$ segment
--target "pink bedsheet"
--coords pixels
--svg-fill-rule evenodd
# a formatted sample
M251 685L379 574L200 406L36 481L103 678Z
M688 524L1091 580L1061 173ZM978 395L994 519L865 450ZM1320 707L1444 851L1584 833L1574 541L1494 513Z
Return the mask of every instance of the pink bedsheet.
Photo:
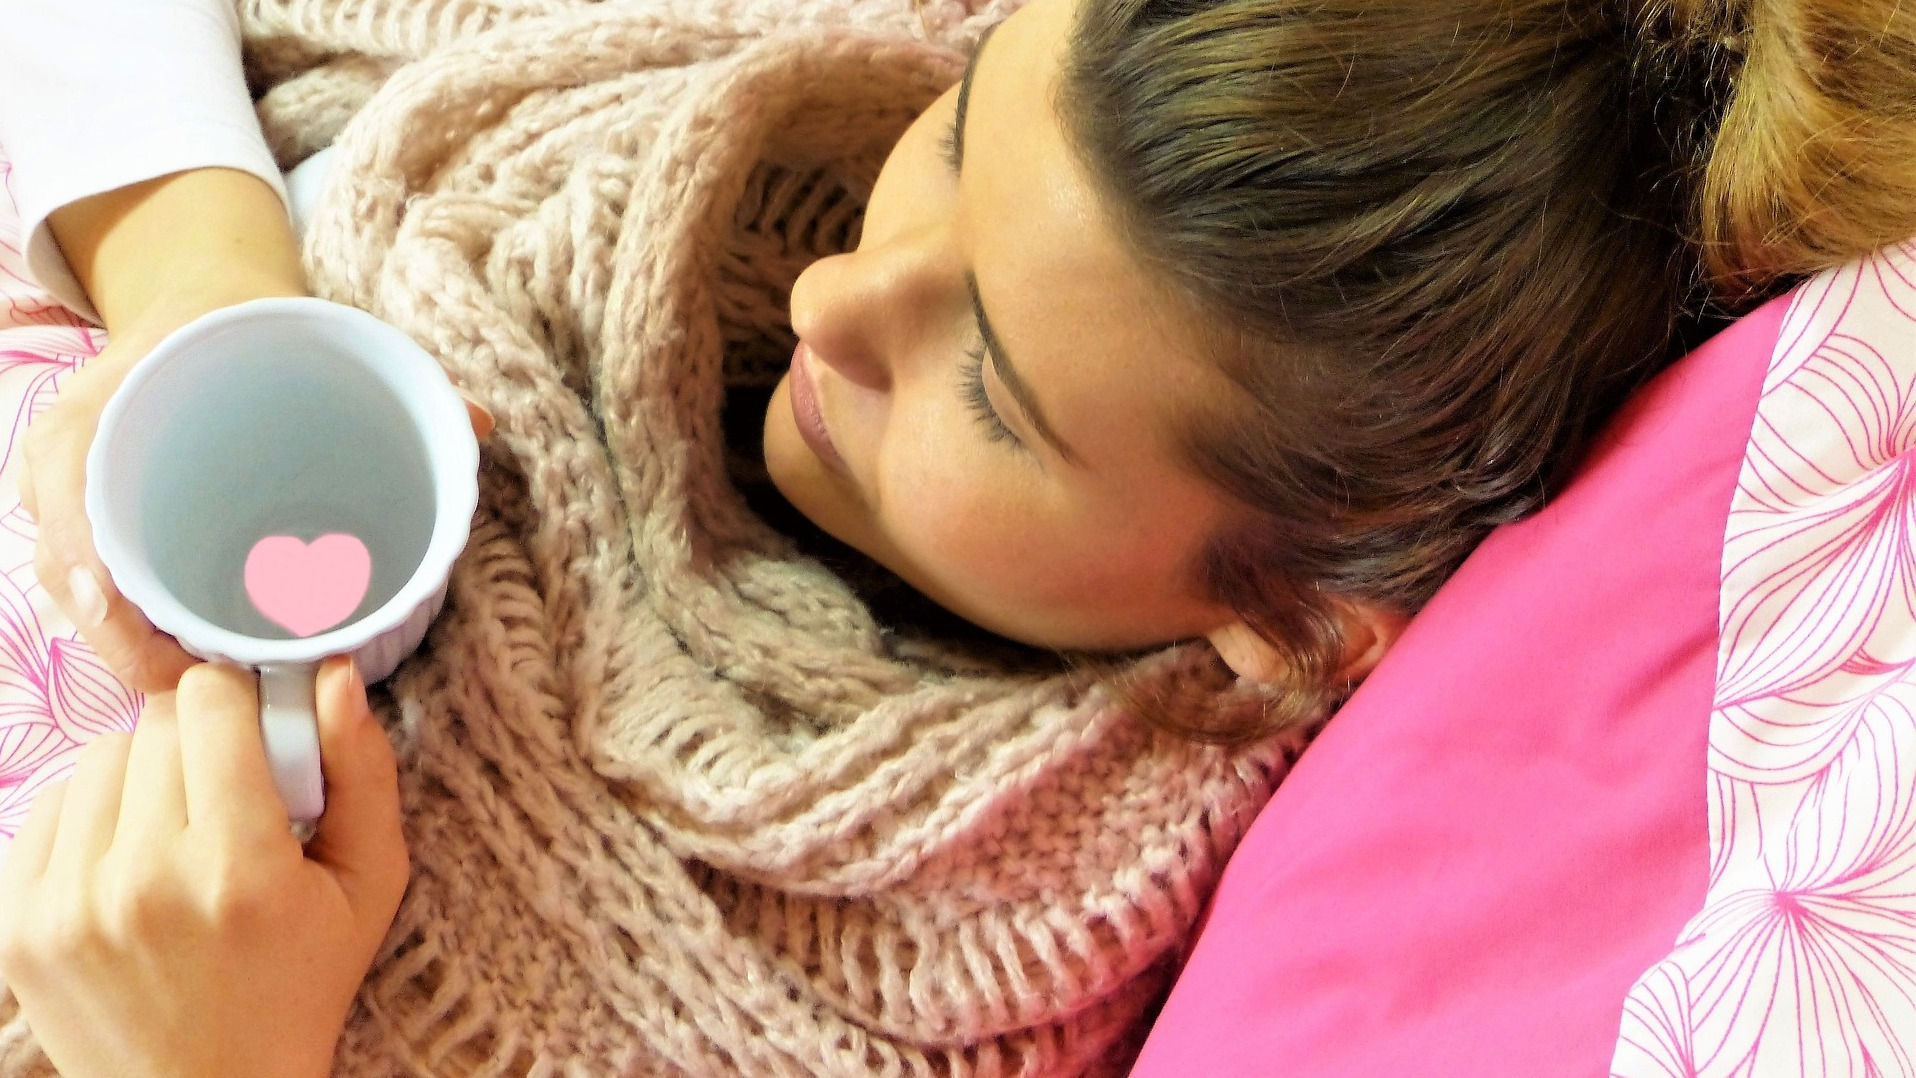
M0 149L0 314L0 415L5 417L4 447L0 447L0 858L21 826L36 794L47 785L69 774L81 745L102 732L132 729L143 699L109 672L37 582L33 567L36 527L21 507L17 489L22 437L29 420L53 400L63 382L99 350L104 335L53 300L26 277L18 217L11 192L11 166Z
M1726 526L1719 599L1721 613L1708 764L1709 891L1668 957L1642 977L1629 994L1614 1071L1619 1075L1916 1075L1916 543L1916 244L1903 244L1809 282L1795 293L1772 352Z

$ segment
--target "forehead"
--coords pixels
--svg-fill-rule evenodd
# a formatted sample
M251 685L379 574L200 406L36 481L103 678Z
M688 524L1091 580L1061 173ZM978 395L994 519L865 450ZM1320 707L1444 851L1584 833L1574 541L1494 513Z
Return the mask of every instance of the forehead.
M1218 390L1222 377L1206 363L1194 321L1126 246L1063 133L1055 101L1056 83L1067 48L1073 10L1071 0L1035 0L995 31L979 59L969 98L959 225L987 312L1007 350L1065 440L1080 449L1092 467L1148 449L1156 456L1167 456L1176 417L1200 395Z

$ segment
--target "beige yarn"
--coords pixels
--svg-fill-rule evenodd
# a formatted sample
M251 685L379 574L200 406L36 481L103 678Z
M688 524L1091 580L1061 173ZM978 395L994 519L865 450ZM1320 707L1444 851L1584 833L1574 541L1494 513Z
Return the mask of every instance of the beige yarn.
M791 347L785 293L806 262L855 242L859 210L892 140L959 70L952 48L1004 12L927 4L928 43L908 0L590 4L543 0L254 0L246 5L251 72L266 92L260 114L286 162L338 135L340 165L307 238L310 278L319 294L371 310L414 335L496 414L472 537L428 641L374 697L398 748L413 881L340 1041L338 1075L1120 1075L1128 1066L1225 860L1283 771L1296 740L1228 752L1156 735L1102 688L1045 660L878 621L844 581L753 514L728 471L721 419L728 389L775 377ZM1198 649L1182 646L1134 663L1142 688L1231 695ZM0 997L0 1077L51 1074L9 997Z

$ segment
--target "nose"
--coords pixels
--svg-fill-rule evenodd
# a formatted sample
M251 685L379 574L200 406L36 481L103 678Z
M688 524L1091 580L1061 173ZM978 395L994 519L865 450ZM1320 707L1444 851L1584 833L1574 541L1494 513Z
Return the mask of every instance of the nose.
M940 229L933 227L895 235L879 243L863 242L856 251L826 257L806 268L794 283L790 300L793 331L809 346L815 356L850 381L876 389L887 389L913 355L920 354L941 320L949 320L950 296L963 293L962 279L947 255Z

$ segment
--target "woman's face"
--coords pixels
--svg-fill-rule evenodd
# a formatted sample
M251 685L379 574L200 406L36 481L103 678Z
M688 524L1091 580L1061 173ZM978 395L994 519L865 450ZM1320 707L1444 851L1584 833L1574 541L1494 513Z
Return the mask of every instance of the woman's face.
M1190 566L1224 513L1223 496L1182 466L1173 441L1176 419L1227 388L1205 360L1190 325L1123 247L1061 133L1050 92L1063 59L1075 0L1034 0L988 36L967 76L915 121L891 153L872 192L858 249L810 265L791 291L791 321L801 343L766 415L765 453L777 488L811 520L963 617L1013 639L1058 648L1129 648L1215 633L1236 619L1228 610L1198 597Z

